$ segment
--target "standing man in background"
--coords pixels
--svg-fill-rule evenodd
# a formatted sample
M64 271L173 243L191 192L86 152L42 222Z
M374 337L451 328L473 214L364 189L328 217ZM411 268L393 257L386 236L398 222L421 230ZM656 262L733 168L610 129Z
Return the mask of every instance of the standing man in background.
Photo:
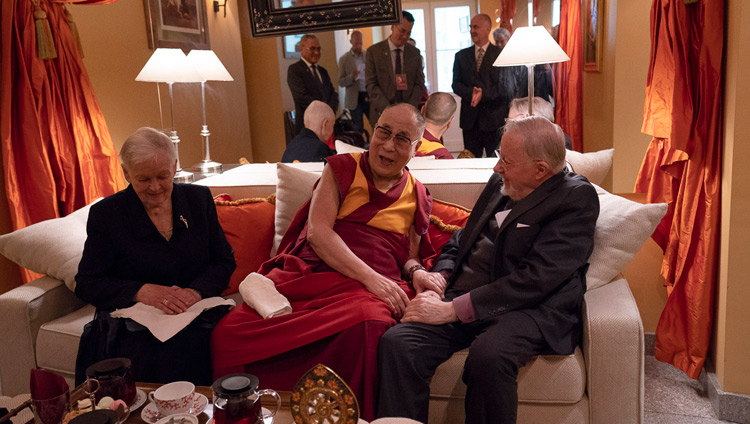
M365 82L365 56L363 50L363 36L360 31L354 30L350 35L351 50L340 57L338 65L340 74L338 86L345 88L345 94L344 107L351 112L352 121L361 130L364 128L363 123L363 115L369 115L370 105Z
M321 49L320 44L316 36L311 34L305 34L300 41L301 59L288 67L287 81L295 104L295 128L297 135L304 127L304 112L312 101L317 100L327 104L335 113L339 104L339 98L331 82L328 72L322 67L318 65L321 55Z
M366 85L371 107L369 121L376 122L384 109L391 104L408 103L417 108L426 90L419 49L408 44L414 22L414 18L409 12L403 11L401 24L391 26L392 32L389 38L370 47L366 53Z
M500 52L498 47L490 43L491 20L487 14L480 14L473 17L470 24L470 32L473 45L456 53L453 71L453 92L461 98L460 126L463 132L464 146L476 157L482 157L484 152L488 158L494 155L493 150L498 147L497 130L504 125L504 119L507 115L509 103L512 99L512 91L506 90L507 85L501 77L506 73L493 65Z

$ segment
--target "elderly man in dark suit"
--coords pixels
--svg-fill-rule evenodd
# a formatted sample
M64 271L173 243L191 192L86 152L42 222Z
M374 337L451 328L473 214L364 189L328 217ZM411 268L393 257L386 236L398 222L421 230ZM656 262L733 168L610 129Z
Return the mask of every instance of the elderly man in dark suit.
M380 115L387 106L398 103L409 103L417 108L426 90L421 57L419 49L407 43L410 37L412 28L414 24L414 18L409 12L403 11L401 24L391 26L392 33L389 38L370 47L366 52L365 77L367 92L370 99L370 122L377 122Z
M476 157L482 157L484 152L490 158L498 144L497 131L503 124L508 111L508 105L512 99L514 85L509 85L504 76L509 72L504 68L495 67L492 65L502 50L490 42L491 20L487 14L479 14L472 18L470 25L470 32L473 45L456 53L453 71L453 90L461 99L460 126L463 131L464 146Z
M335 116L331 108L324 103L316 100L311 103L306 110L304 116L304 122L305 128L289 142L285 151L282 157L282 162L286 163L299 162L323 162L325 158L336 153L334 150L330 149L326 143L333 133L333 129L335 121Z
M594 230L599 211L598 197L592 185L582 176L564 172L565 154L563 133L558 126L541 117L533 116L506 124L495 171L476 203L465 228L458 231L444 247L432 270L442 273L448 284L444 298L426 290L409 303L400 324L387 331L379 345L380 385L378 415L408 417L427 423L430 379L437 367L455 352L468 347L469 353L464 366L463 380L467 386L465 405L467 423L515 423L517 410L517 377L519 368L538 354L571 354L581 338L581 313L588 259L593 249Z
M324 68L318 65L321 55L321 49L320 44L316 36L311 34L305 34L300 41L301 59L288 67L287 81L295 104L295 120L296 134L304 128L303 117L305 111L312 101L317 100L327 104L335 113L339 104L339 97L333 86L328 73Z

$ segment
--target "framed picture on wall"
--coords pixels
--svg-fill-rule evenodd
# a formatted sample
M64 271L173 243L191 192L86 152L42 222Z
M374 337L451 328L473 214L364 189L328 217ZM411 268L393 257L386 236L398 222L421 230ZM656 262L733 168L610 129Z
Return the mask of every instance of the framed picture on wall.
M584 70L588 72L601 72L602 53L603 43L603 32L604 0L583 0L582 5L583 47L583 54Z
M206 49L210 48L207 24L205 0L144 0L144 4L149 42L149 47L153 49L165 47L170 48L182 48L185 52L194 49Z

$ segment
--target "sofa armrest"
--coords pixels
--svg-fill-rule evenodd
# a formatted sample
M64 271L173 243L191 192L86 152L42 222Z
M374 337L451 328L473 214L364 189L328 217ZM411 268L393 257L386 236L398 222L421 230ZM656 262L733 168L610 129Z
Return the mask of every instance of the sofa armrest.
M11 396L29 392L30 369L37 367L35 349L37 335L42 324L68 314L86 305L59 280L45 276L0 295L0 310L2 314L0 321L0 387L0 395Z
M641 423L643 419L644 389L644 336L642 323L638 309L627 282L620 274L612 283L589 291L584 296L583 319L584 330L583 339L584 356L587 369L587 391L590 402L590 422L625 423Z

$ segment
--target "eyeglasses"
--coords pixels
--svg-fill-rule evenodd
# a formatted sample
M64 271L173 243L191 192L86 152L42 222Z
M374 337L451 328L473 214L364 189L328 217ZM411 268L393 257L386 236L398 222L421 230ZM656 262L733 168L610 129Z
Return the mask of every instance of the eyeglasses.
M401 150L406 150L410 148L413 144L420 140L418 139L413 141L409 139L406 135L402 134L395 134L390 130L386 128L376 124L373 135L377 138L386 141L392 138L395 146Z
M495 154L499 160L499 163L505 168L510 168L517 165L534 162L541 162L541 160L532 160L517 162L510 163L508 162L501 156L500 149L496 149L494 150Z

